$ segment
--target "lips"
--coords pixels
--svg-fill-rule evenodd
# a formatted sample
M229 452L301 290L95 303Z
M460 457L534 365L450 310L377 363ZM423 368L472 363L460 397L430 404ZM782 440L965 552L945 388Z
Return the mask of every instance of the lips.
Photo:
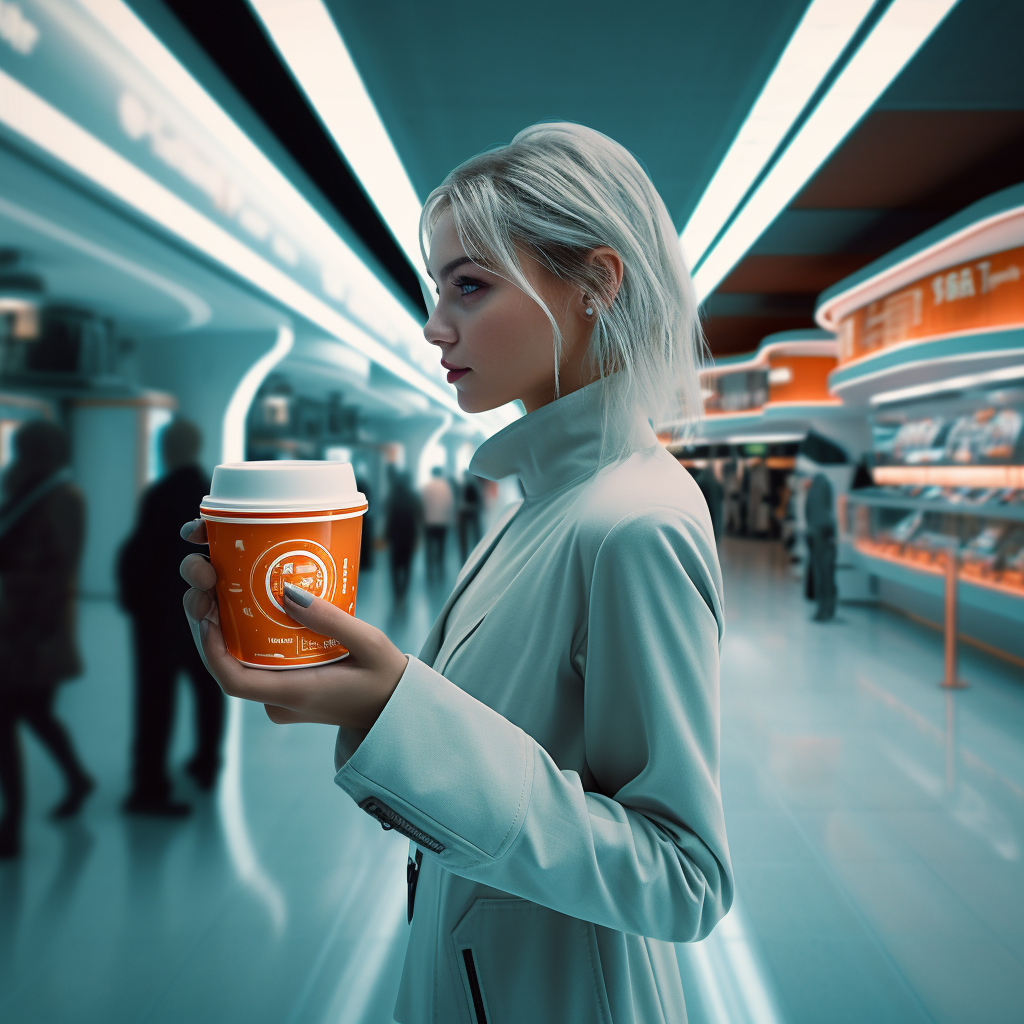
M449 383L453 383L469 372L469 368L458 367L448 363L442 359L441 362L442 367L449 371L447 375L447 379Z

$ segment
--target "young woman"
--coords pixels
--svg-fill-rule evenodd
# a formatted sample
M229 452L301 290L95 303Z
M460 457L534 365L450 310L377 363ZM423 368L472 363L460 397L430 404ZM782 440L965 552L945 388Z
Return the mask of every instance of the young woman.
M227 654L217 622L213 568L198 553L185 560L186 609L211 670L228 694L265 703L272 721L337 723L336 782L365 810L412 840L409 947L395 1016L398 1021L479 1024L686 1021L674 943L705 937L731 905L732 877L720 796L718 661L723 620L721 580L710 517L697 485L656 440L648 416L699 409L697 308L671 219L648 177L628 151L596 131L565 123L534 125L505 146L460 165L428 198L421 219L426 259L439 299L423 333L439 350L463 409L478 413L520 398L528 414L480 445L469 471L489 480L518 476L526 499L505 511L469 557L418 658L402 654L382 632L297 589L287 607L297 621L342 641L352 654L346 661L290 674L246 669ZM202 542L203 526L190 522L182 534Z

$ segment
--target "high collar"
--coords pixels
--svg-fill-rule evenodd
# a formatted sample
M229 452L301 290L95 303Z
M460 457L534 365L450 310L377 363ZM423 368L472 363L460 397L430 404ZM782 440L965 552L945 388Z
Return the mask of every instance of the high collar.
M658 442L646 418L616 399L622 385L613 377L586 386L532 412L499 431L479 447L470 464L468 471L483 478L497 481L513 474L520 479L527 498L534 498L590 475L603 464L613 461L623 453L653 446ZM602 400L606 389L609 393L607 406Z

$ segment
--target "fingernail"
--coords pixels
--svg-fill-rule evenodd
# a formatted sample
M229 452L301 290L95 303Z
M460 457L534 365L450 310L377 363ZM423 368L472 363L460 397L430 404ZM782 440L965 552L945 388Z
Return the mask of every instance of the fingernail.
M180 537L184 540L188 540L190 536L194 533L203 520L199 519L195 519L183 525L180 530Z
M205 642L209 628L209 620L205 618L199 622L199 629L201 640Z
M291 600L302 607L309 607L313 601L313 595L304 590L289 583L284 583L283 587L285 595Z

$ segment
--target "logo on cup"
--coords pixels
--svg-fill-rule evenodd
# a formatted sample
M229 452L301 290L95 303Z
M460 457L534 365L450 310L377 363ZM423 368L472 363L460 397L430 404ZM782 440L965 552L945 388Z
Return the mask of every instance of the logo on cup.
M253 566L251 582L252 593L260 610L277 625L298 629L302 627L287 614L283 605L284 585L287 583L305 590L317 597L332 599L336 588L337 570L330 552L320 545L306 539L282 541L263 552Z

